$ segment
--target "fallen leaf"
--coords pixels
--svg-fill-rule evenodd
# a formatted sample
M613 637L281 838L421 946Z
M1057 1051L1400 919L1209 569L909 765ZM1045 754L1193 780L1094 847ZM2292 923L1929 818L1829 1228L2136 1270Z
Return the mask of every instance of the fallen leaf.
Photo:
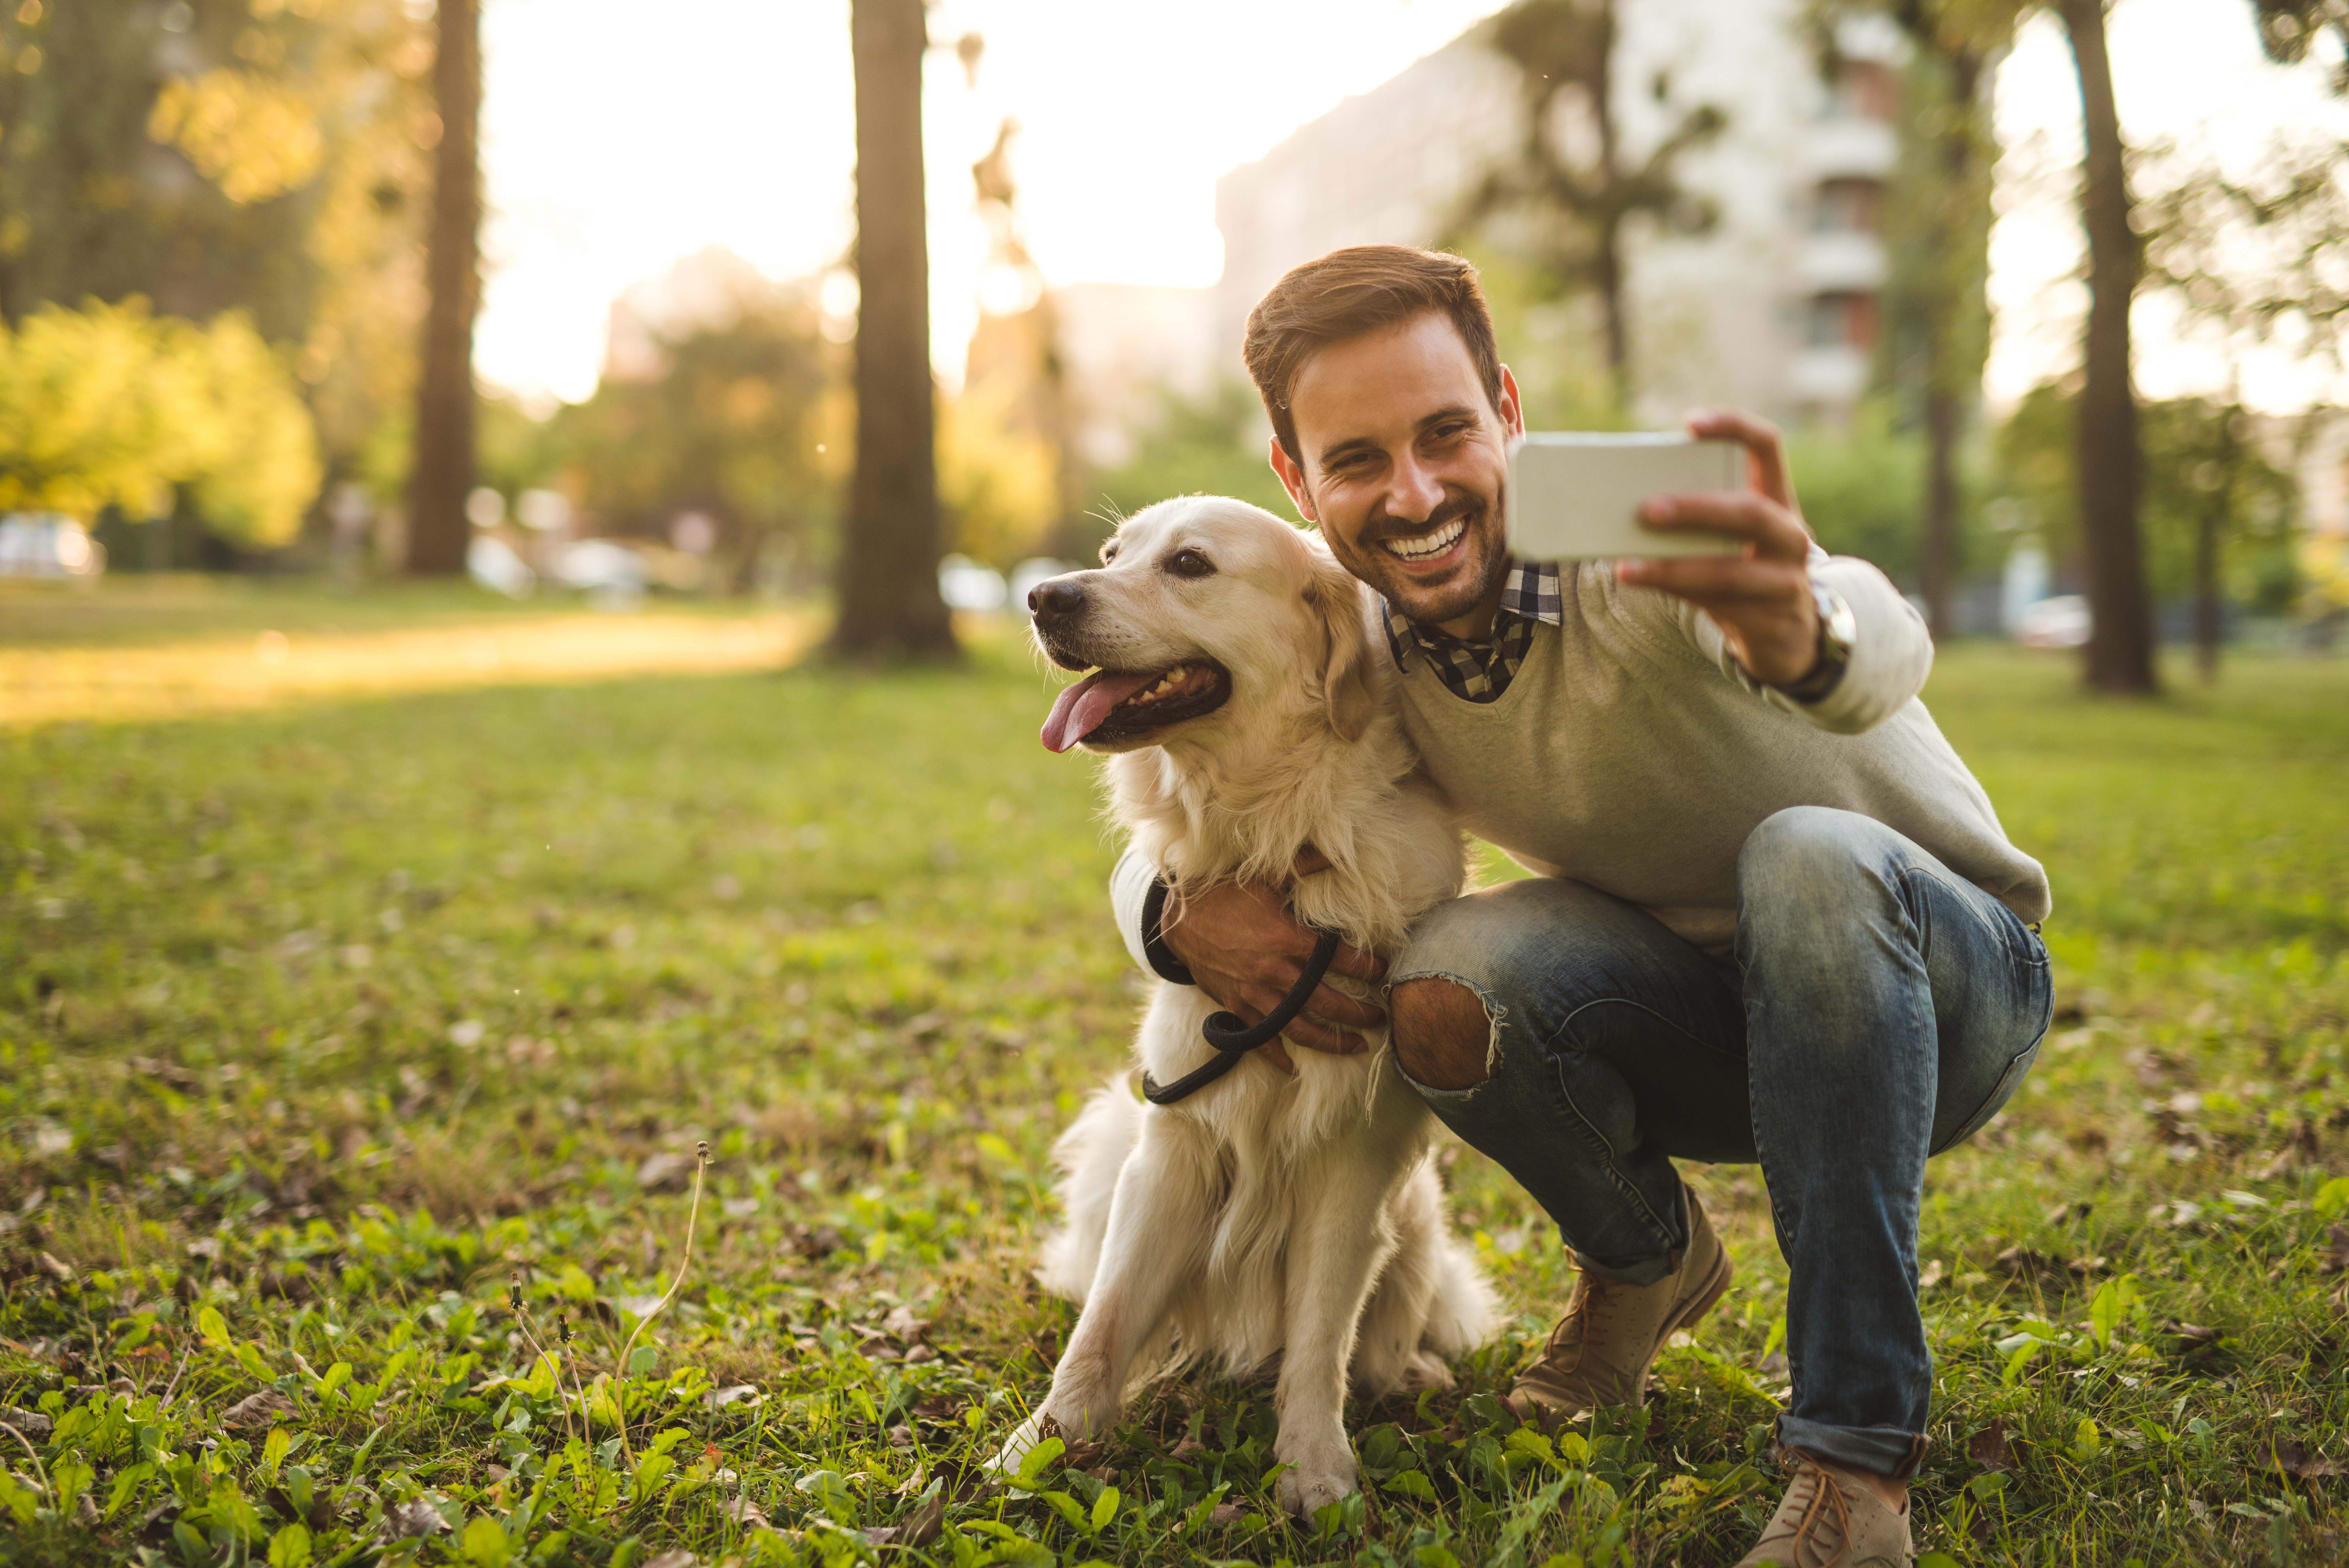
M651 1557L645 1564L645 1568L696 1568L698 1561L693 1553L680 1549L675 1549Z
M2328 1227L2325 1250L2318 1263L2318 1272L2324 1274L2333 1274L2349 1270L2349 1226L2334 1224Z
M883 1332L908 1345L918 1342L925 1336L930 1325L928 1320L919 1318L908 1308L901 1305L894 1309L883 1322Z
M2014 1457L2007 1436L2008 1429L2003 1420L1994 1420L1969 1439L1967 1447L1968 1455L1975 1463L1989 1470L2005 1470L2014 1468Z
M41 1412L10 1406L0 1406L0 1420L14 1428L29 1439L47 1440L53 1429L52 1418Z
M71 1283L76 1277L76 1271L70 1266L46 1251L36 1253L36 1260L40 1268L62 1283Z
M745 1530L771 1530L771 1522L759 1504L748 1498L738 1498L723 1505L720 1511L723 1518Z
M1927 1289L1939 1285L1946 1275L1941 1259L1937 1258L1930 1261L1922 1271L1919 1278L1919 1288Z
M900 1543L909 1547L920 1547L936 1539L942 1531L945 1505L943 1496L934 1495L916 1508L900 1527Z
M1168 1456L1172 1460L1182 1460L1207 1451L1206 1446L1197 1440L1186 1437L1171 1450Z
M1108 1452L1109 1445L1105 1440L1090 1440L1069 1445L1064 1450L1061 1462L1067 1467L1082 1470L1100 1464Z
M1239 1505L1228 1502L1217 1504L1210 1512L1206 1522L1212 1525L1229 1525L1237 1522L1243 1511Z
M648 1192L673 1192L686 1190L698 1163L693 1155L674 1151L661 1151L647 1157L636 1170L636 1180L640 1188Z
M254 1392L222 1414L221 1422L224 1427L239 1429L261 1429L274 1424L276 1418L292 1412L295 1408L290 1400L272 1389Z
M2313 1456L2300 1441L2290 1439L2280 1439L2273 1445L2270 1458L2272 1468L2302 1480L2333 1478L2349 1474L2349 1464L2338 1459Z
M385 1512L381 1535L386 1542L446 1533L451 1527L430 1502L419 1499L391 1506Z
M745 1383L716 1389L703 1398L705 1405L717 1408L737 1403L743 1403L754 1407L761 1402L760 1392L756 1386Z

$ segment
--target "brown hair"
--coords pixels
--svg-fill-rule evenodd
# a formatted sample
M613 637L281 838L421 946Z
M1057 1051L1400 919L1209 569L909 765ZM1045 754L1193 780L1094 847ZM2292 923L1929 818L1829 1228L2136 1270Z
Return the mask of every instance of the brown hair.
M1373 244L1341 248L1291 269L1260 299L1248 316L1243 347L1244 361L1285 451L1302 465L1288 394L1308 360L1322 347L1436 311L1447 315L1467 347L1489 402L1499 407L1502 373L1490 312L1473 264L1457 255L1396 245Z

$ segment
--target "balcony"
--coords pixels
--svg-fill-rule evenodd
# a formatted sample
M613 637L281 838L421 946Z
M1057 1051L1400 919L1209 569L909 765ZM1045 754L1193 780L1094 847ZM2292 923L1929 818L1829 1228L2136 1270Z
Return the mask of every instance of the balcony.
M1797 257L1796 275L1802 289L1812 294L1875 292L1882 287L1887 273L1887 258L1881 241L1873 234L1847 232L1815 233L1806 238Z
M1851 179L1883 180L1890 173L1897 157L1894 128L1881 119L1846 115L1815 122L1804 136L1798 158L1802 172L1815 180Z
M1788 366L1787 385L1790 399L1799 405L1845 407L1856 402L1867 387L1870 363L1867 352L1846 344L1803 348L1793 356Z

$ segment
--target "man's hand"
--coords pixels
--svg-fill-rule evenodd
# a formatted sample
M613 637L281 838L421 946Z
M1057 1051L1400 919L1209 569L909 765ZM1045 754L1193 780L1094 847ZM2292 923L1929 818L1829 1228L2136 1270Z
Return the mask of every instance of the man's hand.
M1812 539L1793 496L1778 430L1767 422L1736 410L1693 413L1687 426L1696 438L1737 440L1749 451L1749 490L1692 492L1654 497L1640 509L1640 521L1661 531L1692 531L1735 536L1747 542L1741 554L1622 562L1617 567L1618 582L1671 593L1698 606L1715 623L1740 665L1755 679L1768 685L1791 686L1811 673L1819 657L1820 625L1806 569Z
M1287 883L1224 883L1195 896L1169 901L1163 938L1210 998L1251 1026L1269 1015L1299 978L1319 938L1291 917L1287 905ZM1283 1036L1258 1048L1285 1072L1295 1073L1283 1039L1334 1054L1357 1054L1368 1048L1362 1037L1344 1030L1381 1027L1387 1019L1382 1008L1346 995L1323 983ZM1384 980L1385 962L1341 943L1330 971L1373 985ZM1318 851L1308 850L1297 861L1295 876L1310 875L1330 866Z

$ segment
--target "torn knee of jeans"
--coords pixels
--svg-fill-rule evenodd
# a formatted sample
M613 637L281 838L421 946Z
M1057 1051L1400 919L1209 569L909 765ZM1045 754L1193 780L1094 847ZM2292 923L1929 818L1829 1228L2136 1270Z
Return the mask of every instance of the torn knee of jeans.
M1501 1010L1490 1007L1464 983L1444 976L1426 976L1404 981L1392 987L1389 1001L1392 1037L1399 1062L1415 1082L1430 1088L1455 1090L1469 1088L1490 1078L1498 1063Z

